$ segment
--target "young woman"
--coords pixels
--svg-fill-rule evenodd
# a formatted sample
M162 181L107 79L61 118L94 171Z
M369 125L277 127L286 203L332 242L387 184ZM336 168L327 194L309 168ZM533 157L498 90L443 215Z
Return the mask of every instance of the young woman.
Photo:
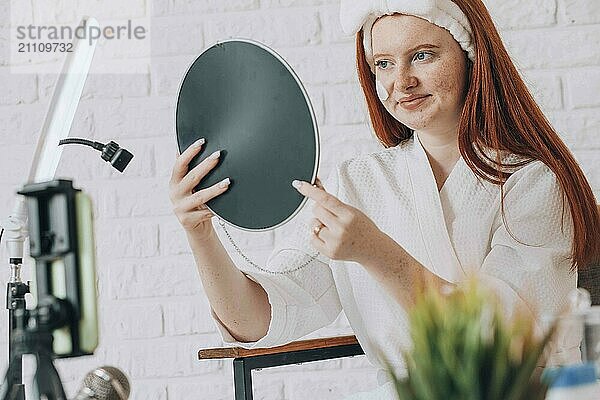
M543 115L515 69L481 0L414 0L362 1L346 0L341 5L342 27L356 34L358 72L374 130L385 150L342 162L324 187L294 181L296 189L315 203L296 220L301 233L274 251L267 262L271 273L249 269L242 274L216 237L205 202L228 189L216 186L192 193L193 189L217 161L209 156L190 172L186 166L202 145L189 147L176 161L171 182L171 197L178 217L185 229L217 324L225 340L246 347L279 345L299 338L332 322L343 309L370 362L381 367L380 353L384 353L402 373L401 349L409 347L406 314L420 284L452 286L474 273L499 296L509 314L518 306L529 308L535 316L558 313L566 307L568 293L577 285L574 271L600 259L600 219L592 191L576 161ZM577 359L579 342L562 340L555 354L563 360ZM382 400L390 397L389 383L371 396ZM322 255L301 269L308 257L317 251Z

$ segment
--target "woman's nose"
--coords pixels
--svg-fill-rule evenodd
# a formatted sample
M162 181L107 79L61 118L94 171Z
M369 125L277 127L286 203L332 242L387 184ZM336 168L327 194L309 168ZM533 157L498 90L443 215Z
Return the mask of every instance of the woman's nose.
M418 85L418 79L410 70L406 69L401 69L398 73L394 82L394 91L401 93L406 93Z

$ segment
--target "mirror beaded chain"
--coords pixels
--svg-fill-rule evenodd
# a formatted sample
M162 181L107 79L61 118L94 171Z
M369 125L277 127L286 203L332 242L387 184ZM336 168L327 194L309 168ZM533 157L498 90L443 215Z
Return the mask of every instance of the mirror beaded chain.
M303 263L299 266L286 270L280 271L273 271L268 269L268 266L264 268L258 265L251 260L246 256L235 242L226 228L223 220L219 218L218 221L219 224L225 233L229 241L232 245L236 252L249 264L258 270L265 273L273 275L289 274L300 270L306 267L316 259L320 254L319 252L311 256L307 261Z

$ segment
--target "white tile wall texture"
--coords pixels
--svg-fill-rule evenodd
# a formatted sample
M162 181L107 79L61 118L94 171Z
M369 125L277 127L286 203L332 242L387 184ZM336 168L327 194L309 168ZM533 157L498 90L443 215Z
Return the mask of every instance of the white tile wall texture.
M87 12L108 18L139 17L140 6L151 20L151 66L145 74L97 74L89 77L75 119L73 134L102 141L115 140L137 155L124 175L119 174L84 148L66 148L58 175L73 178L78 186L92 195L95 204L101 328L101 344L93 357L57 361L68 392L74 394L84 374L96 365L113 364L129 373L134 390L132 399L173 400L232 399L232 375L230 362L198 362L195 355L198 348L220 345L183 233L171 211L166 186L176 151L173 119L178 85L186 68L199 52L217 40L239 35L262 41L279 51L297 71L307 88L317 114L322 136L322 178L342 159L378 149L366 124L367 119L354 71L353 39L342 34L338 19L338 0L151 0L131 2L81 2L77 14L60 0L44 1L44 8L35 0L21 0L33 2L31 8L57 24ZM549 118L577 157L598 196L600 188L600 2L595 0L485 0L516 63ZM10 18L6 0L0 7L0 216L6 216L12 207L14 191L24 182L33 148L57 76L10 74L8 47ZM362 357L260 371L255 374L255 399L339 399L353 391L369 389L375 385L374 372ZM234 236L248 253L258 261L265 261L272 243L282 233L253 235L234 232ZM6 367L7 349L6 312L1 312L0 325L0 367ZM318 333L314 336L349 333L344 317ZM8 267L0 275L2 289L8 278ZM31 277L31 262L25 267L24 276Z

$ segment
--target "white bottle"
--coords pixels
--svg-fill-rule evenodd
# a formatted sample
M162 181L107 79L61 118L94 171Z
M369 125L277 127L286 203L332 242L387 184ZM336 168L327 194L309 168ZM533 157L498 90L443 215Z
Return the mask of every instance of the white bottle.
M555 372L553 381L547 395L546 400L596 400L600 399L600 385L597 380L597 376L595 367L593 363L582 364L566 366L559 369Z

